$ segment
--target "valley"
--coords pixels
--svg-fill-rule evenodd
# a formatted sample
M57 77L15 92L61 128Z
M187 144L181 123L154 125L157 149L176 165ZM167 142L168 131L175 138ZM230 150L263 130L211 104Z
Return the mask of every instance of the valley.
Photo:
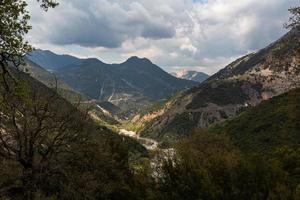
M154 107L159 104L163 105L164 99L174 98L176 93L180 93L180 88L184 90L198 84L195 82L176 78L168 74L145 58L131 57L125 62L119 65L115 64L111 66L96 59L81 59L67 55L59 55L47 50L36 50L28 56L27 65L23 68L26 73L47 85L49 87L57 87L63 97L75 104L79 103L81 109L88 109L88 113L95 122L107 127L113 131L132 138L138 141L149 150L158 150L158 142L150 138L140 136L131 126L137 126L133 119L139 112L143 112ZM32 62L34 61L45 65L44 68ZM154 78L156 83L158 85L153 85ZM161 94L155 92L159 90ZM114 72L115 68L119 70Z
M76 58L68 55L58 55L49 51L37 50L27 56L30 60L37 61L37 64L42 64L46 63L45 69L52 71L55 76L77 91L84 94L92 99L104 102L106 101L111 103L120 108L120 113L117 114L121 117L128 117L142 109L147 107L159 99L170 95L178 91L192 87L198 84L197 82L176 78L166 72L146 58L131 57L124 62L119 64L106 64L95 58L83 59ZM56 66L55 70L48 66Z
M119 134L122 135L128 136L135 139L141 143L146 149L151 150L157 150L158 146L158 142L152 139L140 137L137 133L133 131L129 131L124 129L120 129Z
M0 4L0 200L185 200L300 200L300 9L298 0L283 1L279 0L270 1L194 0L165 1L145 0L124 1L92 0L87 1L57 0L3 0Z
M158 147L169 148L181 137L186 136L195 129L208 127L212 124L234 117L241 112L257 105L261 102L300 86L299 67L299 55L285 47L293 44L295 40L299 41L299 31L293 30L280 39L263 49L238 59L210 77L203 75L203 82L198 83L180 78L196 77L198 74L194 72L183 71L176 74L180 79L169 75L149 60L145 58L132 57L120 64L108 65L96 59L81 59L67 55L59 55L49 51L38 50L27 57L46 65L45 69L53 72L42 72L41 68L29 61L27 69L36 78L49 85L50 76L57 76L59 85L66 90L76 92L84 100L80 102L83 108L88 108L92 117L96 122L106 126L114 131L133 138L152 150ZM282 50L275 50L281 45ZM55 69L51 66L56 65Z

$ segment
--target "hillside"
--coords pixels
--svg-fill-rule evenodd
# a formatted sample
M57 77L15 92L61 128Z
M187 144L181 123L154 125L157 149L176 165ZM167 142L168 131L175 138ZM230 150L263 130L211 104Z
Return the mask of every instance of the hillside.
M63 81L62 80L57 78L56 75L46 70L37 64L32 61L26 58L25 63L27 63L23 66L21 66L21 70L28 74L35 79L41 82L47 86L51 88L53 88L57 87L58 93L69 101L74 103L80 99L83 101L90 99L85 95L76 91L73 89Z
M66 199L73 199L77 196L86 195L88 190L91 196L99 196L99 199L107 199L113 195L124 196L128 195L127 190L120 191L120 186L130 188L132 179L131 170L132 164L141 157L147 156L147 150L135 140L120 135L103 126L96 124L85 111L75 106L60 96L53 90L26 74L12 68L10 71L12 76L6 76L5 80L9 85L9 90L4 87L4 79L0 79L0 120L1 144L0 151L2 156L0 174L1 196L8 196L12 199L23 199L25 191L31 191L38 195L62 196ZM97 188L97 192L87 189L91 186ZM103 185L109 186L110 190L102 190ZM82 177L90 177L82 182Z
M91 136L96 136L98 134L108 138L114 138L117 140L122 140L124 141L123 137L109 129L107 127L95 122L92 116L88 115L87 110L85 110L84 101L81 105L77 105L76 102L72 102L65 98L56 91L57 88L49 87L44 83L35 78L32 74L23 72L12 68L11 71L15 79L19 80L25 86L21 86L21 91L26 89L22 87L27 87L30 92L26 97L32 99L33 102L35 98L41 98L42 102L40 103L47 103L51 104L50 112L56 115L60 115L67 114L67 110L73 110L72 115L74 114L74 116L70 116L76 119L76 117L80 119L78 122L88 126L87 131L90 127L93 130L91 134L97 134ZM112 120L111 124L119 123L113 119L107 116L102 112L97 110L96 114L97 114L99 119L104 121L107 120ZM27 61L26 69L28 69L29 64L35 71L41 70L41 72L48 72L41 68L35 64ZM93 102L88 104L89 107L98 104L104 107L108 107L110 103L100 102ZM129 138L127 139L132 143L136 143L135 145L139 144L133 140ZM103 130L103 133L96 133L96 130ZM3 90L3 84L0 84L1 93ZM61 83L61 87L66 86L62 81ZM91 108L89 108L90 113L95 111ZM145 149L142 148L142 151L145 152ZM1 110L3 108L0 106ZM59 87L58 90L59 93Z
M257 106L246 111L237 116L222 123L219 123L210 127L208 131L218 134L228 134L236 146L243 151L248 153L252 153L254 152L262 154L267 154L273 152L277 149L284 146L295 147L300 146L300 120L299 122L300 114L300 89L296 89L273 98L269 100L264 101Z
M106 126L117 125L119 122L113 118L115 115L119 115L121 112L119 108L113 105L109 106L109 102L97 101L91 100L88 96L76 91L60 79L57 78L56 75L46 70L30 60L26 59L25 65L20 68L23 71L35 79L46 85L46 86L55 90L64 98L73 104L77 105L79 102L82 109L89 109L91 117L98 123Z
M166 109L156 117L144 123L144 128L139 132L144 136L155 138L161 140L171 141L183 135L189 134L190 131L196 128L206 127L213 123L224 120L235 115L245 108L258 105L262 100L266 100L295 88L300 87L300 61L299 46L300 32L293 30L280 39L267 47L257 52L243 57L235 61L208 79L197 87L191 89L184 93L179 97L167 103Z
M81 61L80 59L73 56L67 55L59 55L47 50L36 49L27 55L27 58L34 62L35 63L50 71L54 71L68 65L77 63Z
M123 63L110 65L102 62L96 59L88 59L84 60L80 63L68 66L56 71L57 76L73 88L85 94L94 99L104 101L108 101L119 107L129 115L135 112L139 109L149 105L151 102L163 97L167 96L179 90L185 89L196 85L196 82L175 78L167 73L147 59L143 58L132 57Z
M189 80L195 81L201 83L210 77L206 74L202 72L192 71L185 70L181 70L181 71L171 73L171 75L172 75L178 78Z
M39 64L47 70L52 70L60 80L62 80L74 90L78 91L92 99L109 102L120 108L119 116L129 116L135 113L142 108L147 107L152 102L164 97L168 96L177 91L195 86L197 82L176 78L167 73L149 60L145 58L132 57L120 64L106 64L95 58L81 59L72 56L64 55L59 55L47 50L36 50L27 56L29 59Z

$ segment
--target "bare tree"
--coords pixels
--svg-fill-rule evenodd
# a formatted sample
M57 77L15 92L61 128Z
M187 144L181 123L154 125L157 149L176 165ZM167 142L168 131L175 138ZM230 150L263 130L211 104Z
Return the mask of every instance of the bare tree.
M33 199L33 195L36 185L36 176L40 173L46 174L51 172L49 167L54 160L61 154L67 152L71 144L76 141L85 141L84 128L87 115L79 112L77 108L73 106L61 98L56 92L51 90L36 83L32 83L28 84L28 81L24 81L18 80L16 84L10 83L10 93L3 87L1 87L0 104L0 158L15 161L21 166L23 171L22 178L24 190L28 199Z

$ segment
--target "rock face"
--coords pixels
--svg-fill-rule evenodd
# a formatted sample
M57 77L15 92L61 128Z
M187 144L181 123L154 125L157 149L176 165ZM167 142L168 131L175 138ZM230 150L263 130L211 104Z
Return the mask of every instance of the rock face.
M149 121L141 133L143 135L164 140L173 139L189 133L195 128L199 128L206 127L213 123L218 122L233 116L247 107L257 105L262 101L273 97L279 95L292 89L300 87L300 31L292 30L276 42L261 50L256 53L249 54L233 62L223 69L195 88L189 90L171 102L168 102L171 106L165 110L163 114Z

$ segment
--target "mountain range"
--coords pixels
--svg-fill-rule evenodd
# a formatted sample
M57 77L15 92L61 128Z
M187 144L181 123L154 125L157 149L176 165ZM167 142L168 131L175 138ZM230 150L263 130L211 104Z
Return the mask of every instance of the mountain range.
M67 55L59 55L52 52L48 50L36 49L28 54L26 57L30 60L46 69L50 71L55 71L63 67L68 65L77 63L81 61L82 60L73 56Z
M181 71L173 72L170 74L174 76L175 76L175 77L183 79L195 81L200 83L204 81L209 78L209 75L205 73L201 72L193 71L183 70L179 70Z
M159 99L170 95L178 91L196 86L198 83L194 81L180 79L172 76L153 63L149 60L145 58L132 57L120 64L106 64L95 58L83 59L76 58L68 55L58 55L48 51L38 50L29 55L28 59L36 62L48 70L52 70L57 77L75 90L88 96L89 98L97 100L110 102L114 104L130 114L141 108L150 105L150 103Z
M198 86L182 93L179 97L170 100L157 110L145 115L139 115L134 118L135 121L140 121L146 125L140 131L141 135L164 141L171 141L177 138L190 133L193 129L206 127L213 123L219 122L236 115L247 108L258 105L261 101L266 100L295 88L300 87L300 55L298 46L300 39L300 30L292 30L280 39L267 47L255 53L250 54L238 59L214 75Z

